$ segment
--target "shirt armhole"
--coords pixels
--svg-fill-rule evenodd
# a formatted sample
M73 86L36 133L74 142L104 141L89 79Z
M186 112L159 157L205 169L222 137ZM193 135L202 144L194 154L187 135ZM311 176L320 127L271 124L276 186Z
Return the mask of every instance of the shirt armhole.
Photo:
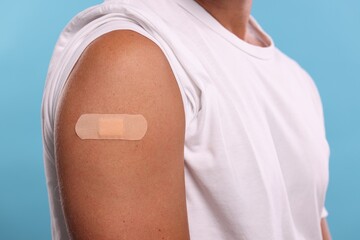
M329 214L325 206L323 206L321 214L321 218L326 218Z
M187 128L192 119L194 114L190 103L180 77L176 70L173 62L172 62L168 52L164 48L154 37L138 24L128 21L112 21L103 24L95 29L91 30L90 31L81 43L81 46L78 46L71 58L67 64L67 70L63 71L63 77L67 77L77 60L88 45L97 38L106 33L117 30L131 30L136 32L142 35L155 43L163 52L168 61L177 82L181 95L184 108L185 118L186 124L185 128ZM62 88L59 92L58 96L60 96L63 89L66 83L66 81L62 84ZM60 98L56 99L55 110L57 107L57 102L57 101Z

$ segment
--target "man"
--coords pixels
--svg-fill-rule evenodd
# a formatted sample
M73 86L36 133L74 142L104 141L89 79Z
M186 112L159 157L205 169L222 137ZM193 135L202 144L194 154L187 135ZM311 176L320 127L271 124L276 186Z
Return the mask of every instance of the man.
M276 48L273 41L251 15L252 0L218 0L208 1L177 0L141 1L109 0L77 15L64 30L55 48L44 93L43 111L44 154L51 207L53 239L177 239L208 240L223 239L274 240L331 239L326 220L327 212L324 206L328 177L329 147L326 140L321 101L314 83L311 78L299 65ZM102 114L142 114L147 122L147 131L141 140L114 139L80 139L75 128L80 115L93 113Z

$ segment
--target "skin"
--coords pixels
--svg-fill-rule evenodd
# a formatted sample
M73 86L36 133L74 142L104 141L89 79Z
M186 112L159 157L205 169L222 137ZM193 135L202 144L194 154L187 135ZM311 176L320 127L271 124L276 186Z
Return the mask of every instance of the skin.
M321 221L321 228L323 240L332 240L331 234L330 232L326 218L322 218Z
M251 44L258 46L264 47L264 44L262 42L258 41L254 34L249 27L249 18L251 11L252 4L252 0L194 0L206 10L226 28L241 39ZM324 240L331 240L331 236L327 222L326 218L322 218L320 223L322 234Z
M132 239L158 239L185 240L190 239L186 207L184 172L184 156L185 114L178 85L168 62L161 49L151 41L138 33L128 30L117 30L105 34L93 41L85 50L75 65L70 74L58 107L55 118L55 155L59 180L61 200L69 233L74 240L91 239L113 240ZM147 119L148 129L143 139L137 141L115 140L80 140L74 130L77 119L84 113L116 113L141 114ZM251 6L251 1L197 1L227 28L240 38L254 45L264 46L262 42L257 41L248 27L248 23ZM327 229L326 218L321 223L325 239L331 239Z
M180 91L169 64L161 49L149 39L135 32L128 30L116 30L101 36L88 46L71 72L55 118L55 153L60 186L61 199L69 232L74 240L90 239L113 240L129 239L168 240L184 240L189 239L186 205L184 175L184 148L185 118ZM141 140L81 140L74 131L76 122L82 113L113 113L142 114L147 121L148 127L146 134Z
M251 44L258 46L265 47L266 45L255 37L255 33L251 29L249 24L249 20L252 4L252 0L195 0L200 5L206 10L226 28L231 32L241 39Z

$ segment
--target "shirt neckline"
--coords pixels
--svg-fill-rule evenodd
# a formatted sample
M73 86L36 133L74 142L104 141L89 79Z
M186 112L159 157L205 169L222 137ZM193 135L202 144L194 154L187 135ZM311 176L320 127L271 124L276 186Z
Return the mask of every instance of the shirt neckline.
M177 4L179 5L192 15L198 19L206 25L211 29L220 35L236 47L250 55L257 58L266 60L272 58L274 54L275 44L273 40L270 35L265 32L260 25L252 15L250 15L249 24L257 34L260 40L269 44L265 47L257 46L249 43L243 40L226 28L214 17L210 13L194 0L176 0Z

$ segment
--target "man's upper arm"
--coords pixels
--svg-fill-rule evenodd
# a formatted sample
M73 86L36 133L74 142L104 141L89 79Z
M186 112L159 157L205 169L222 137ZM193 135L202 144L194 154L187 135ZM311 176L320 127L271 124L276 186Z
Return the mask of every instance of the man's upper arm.
M321 229L323 240L330 240L332 239L331 235L327 221L327 218L325 217L323 218L321 218Z
M56 114L55 129L56 159L63 205L69 230L75 239L189 239L184 180L184 155L185 114L179 89L166 57L156 44L138 33L128 30L116 30L100 37L88 46L77 62L70 75ZM145 136L140 140L131 141L125 140L81 140L75 133L75 124L80 115L86 113L142 114L147 121L148 127Z

